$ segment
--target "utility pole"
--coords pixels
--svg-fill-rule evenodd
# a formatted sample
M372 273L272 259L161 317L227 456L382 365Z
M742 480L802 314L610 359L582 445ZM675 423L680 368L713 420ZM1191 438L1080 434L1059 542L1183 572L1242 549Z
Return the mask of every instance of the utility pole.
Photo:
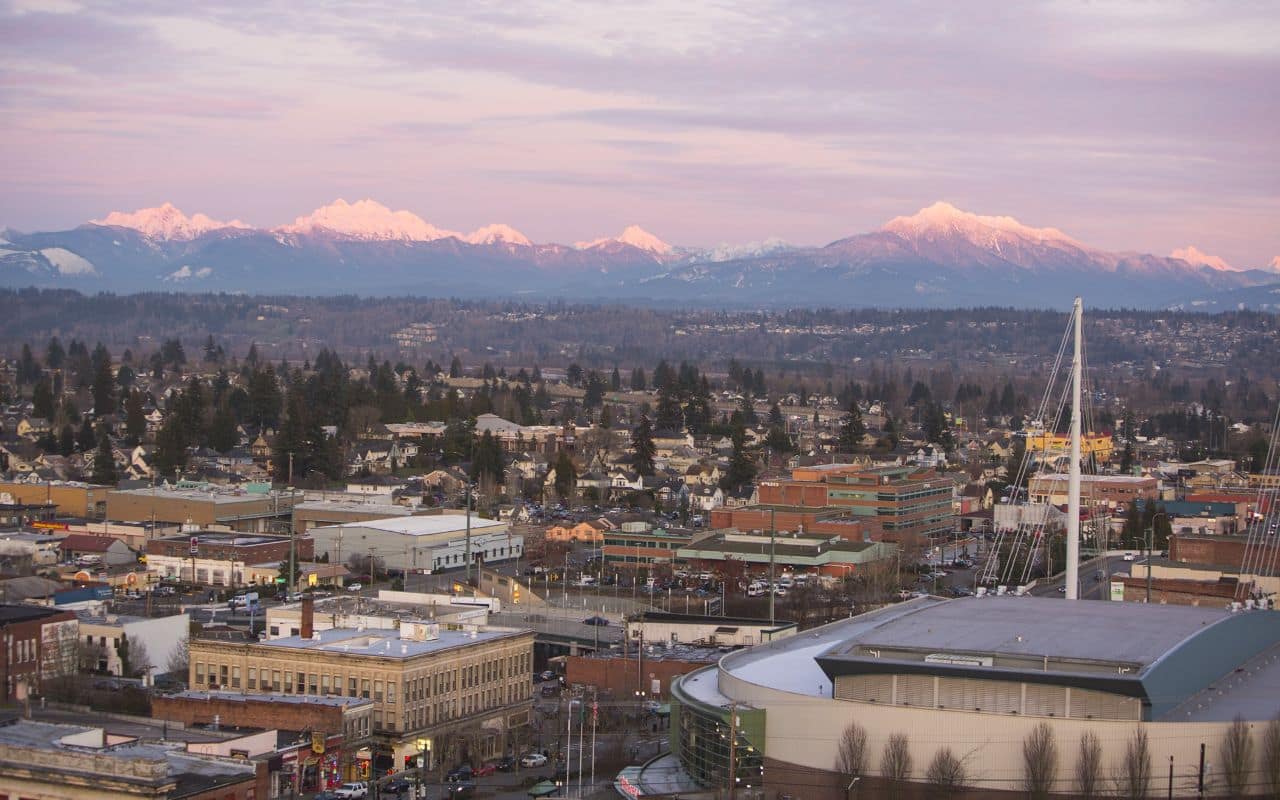
M294 525L291 520L289 527L290 547L289 574L286 581L286 596L296 590L296 584L295 577L297 568L296 565L296 545ZM293 452L288 452L288 483L292 488L293 464ZM278 516L278 506L279 494L277 493L275 497L276 507Z
M735 800L737 777L736 739L738 726L737 703L733 702L730 708L730 729L728 763L728 800Z
M775 575L776 509L770 508L770 548L769 571L769 615L771 628L775 625Z

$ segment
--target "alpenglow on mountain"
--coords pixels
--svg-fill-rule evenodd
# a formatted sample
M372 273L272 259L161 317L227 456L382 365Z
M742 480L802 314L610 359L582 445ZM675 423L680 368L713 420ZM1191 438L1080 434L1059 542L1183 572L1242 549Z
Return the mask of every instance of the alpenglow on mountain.
M169 204L128 213L115 212L68 231L24 234L6 230L0 238L0 285L75 288L84 291L231 291L312 294L342 293L679 303L690 306L947 307L981 305L1062 307L1077 293L1099 307L1210 307L1244 288L1280 283L1273 271L1238 269L1189 245L1166 256L1095 249L1056 229L1030 227L1008 216L980 216L942 202L891 220L875 231L849 236L820 247L795 247L773 238L749 245L697 249L676 247L634 224L616 236L584 240L573 245L536 243L510 225L494 223L465 234L367 199L350 203L340 199L286 224L265 229L195 214L189 217Z

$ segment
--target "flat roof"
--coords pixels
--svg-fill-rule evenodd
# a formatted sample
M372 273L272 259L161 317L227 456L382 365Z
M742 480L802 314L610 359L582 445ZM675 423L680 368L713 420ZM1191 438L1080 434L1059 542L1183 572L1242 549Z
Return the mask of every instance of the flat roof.
M795 622L787 620L778 620L771 622L767 619L740 617L731 617L676 613L657 611L645 611L639 616L638 621L698 624L732 624L747 626L783 629L796 626Z
M441 514L433 515L397 517L367 520L351 523L314 527L310 532L357 528L364 528L383 532L414 536L436 535L461 531L466 528L466 515ZM472 531L491 529L506 526L505 522L486 519L472 514L470 524Z
M289 493L271 491L264 493L252 493L241 490L222 490L214 491L185 488L181 489L157 487L153 489L148 487L135 489L112 489L108 494L141 497L151 497L168 500L174 499L221 504L227 504L260 501L266 499L278 499L282 500L292 497Z
M1065 658L1136 664L1146 668L1186 640L1231 616L1225 610L1186 606L1093 601L1070 601L1047 597L987 597L962 598L920 607L912 613L900 615L850 638L840 655L862 648L893 648L929 652L987 653L1032 658Z
M344 513L364 513L379 514L385 517L407 516L413 513L413 509L392 503L365 503L355 500L331 501L321 500L300 503L293 506L294 511L334 511Z
M159 537L152 541L176 542L187 543L190 538L197 538L199 544L215 543L236 546L253 546L273 543L288 542L291 537L280 535L249 534L221 531L202 531Z
M1169 721L1219 722L1231 721L1238 716L1247 719L1273 719L1280 714L1280 645L1276 645L1260 653L1242 665L1240 669L1189 697L1180 705L1167 712L1161 719Z
M485 642L490 642L527 632L519 629L505 628L480 630L475 632L440 630L438 638L424 641L401 639L399 629L368 629L363 631L338 628L318 632L310 639L293 636L259 642L258 646L271 648L319 651L336 654L348 653L373 657L404 659Z
M373 700L360 697L294 695L280 693L259 695L234 692L185 690L164 696L172 698L205 702L213 700L252 703L281 703L301 705L317 705L339 707L373 705Z

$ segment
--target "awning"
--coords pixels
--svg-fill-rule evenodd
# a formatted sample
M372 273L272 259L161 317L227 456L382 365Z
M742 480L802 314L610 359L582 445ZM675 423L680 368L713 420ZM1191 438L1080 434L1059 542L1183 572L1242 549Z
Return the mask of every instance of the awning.
M547 797L555 794L559 791L559 787L555 783L551 781L544 780L532 786L528 791L528 795L532 798L536 798Z

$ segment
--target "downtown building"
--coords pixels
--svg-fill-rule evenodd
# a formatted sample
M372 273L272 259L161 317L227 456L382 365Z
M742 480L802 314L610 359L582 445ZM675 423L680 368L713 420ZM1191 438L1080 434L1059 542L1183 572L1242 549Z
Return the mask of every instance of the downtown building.
M190 644L189 685L192 690L283 696L362 698L373 702L369 760L376 773L407 767L421 754L427 768L467 760L476 763L517 750L527 737L532 705L533 631L475 625L451 631L432 621L404 621L389 629L338 628L315 632L311 605L305 600L300 635L247 643L193 638ZM368 774L370 764L350 763L352 775Z

